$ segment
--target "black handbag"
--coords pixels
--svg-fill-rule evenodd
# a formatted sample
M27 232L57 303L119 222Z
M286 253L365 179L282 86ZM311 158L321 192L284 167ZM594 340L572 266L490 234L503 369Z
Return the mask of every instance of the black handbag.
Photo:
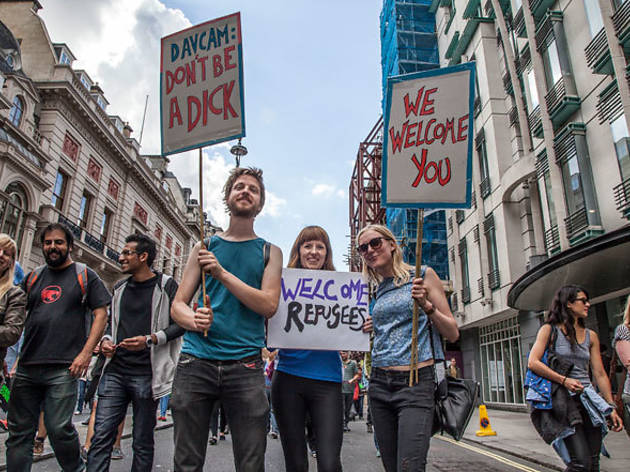
M458 441L461 439L471 418L476 406L480 390L480 384L476 380L455 378L447 375L442 379L438 379L437 370L434 362L433 367L436 382L435 401L435 414L432 434L438 433L442 434L446 433ZM432 352L435 360L432 323L427 319ZM446 361L443 359L444 369L446 373Z

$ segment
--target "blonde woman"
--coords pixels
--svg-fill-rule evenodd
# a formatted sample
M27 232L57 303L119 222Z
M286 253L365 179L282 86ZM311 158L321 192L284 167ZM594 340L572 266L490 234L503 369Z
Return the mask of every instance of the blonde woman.
M627 432L630 434L630 374L628 370L630 367L630 295L626 301L623 317L623 322L616 327L613 345L621 362L624 366L626 370L626 377L623 389L622 398L624 406L624 416L623 420Z
M433 269L423 266L421 277L412 278L413 268L403 262L401 250L390 230L382 225L369 225L359 232L357 249L363 259L363 274L377 292L371 313L363 328L367 332L374 330L374 340L372 352L372 368L368 394L375 433L385 470L391 472L406 470L424 471L430 442L434 411L435 381L433 363L444 358L440 335L453 342L458 339L459 333L456 322L450 310L441 281ZM418 329L418 383L410 388L409 382L412 330L412 313L414 301L418 303L420 310ZM431 345L429 324L432 325L435 359Z
M18 341L22 332L26 315L25 309L26 301L26 297L22 289L13 285L15 259L17 251L17 247L15 241L5 234L0 232L0 365L2 365L8 348Z

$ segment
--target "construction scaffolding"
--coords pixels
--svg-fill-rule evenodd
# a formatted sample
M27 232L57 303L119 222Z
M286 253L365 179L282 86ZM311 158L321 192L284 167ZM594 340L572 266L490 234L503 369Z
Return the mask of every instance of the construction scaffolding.
M356 236L363 227L369 224L385 224L385 209L380 206L381 198L381 169L383 134L383 120L381 116L364 141L359 144L357 155L349 188L349 210L350 236L349 249L346 257L346 261L351 271L359 271L361 267L361 261L356 249Z

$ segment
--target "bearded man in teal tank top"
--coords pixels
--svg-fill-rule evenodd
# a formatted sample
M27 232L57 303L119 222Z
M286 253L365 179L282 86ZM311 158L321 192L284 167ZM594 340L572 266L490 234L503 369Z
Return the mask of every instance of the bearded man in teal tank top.
M236 471L256 472L263 471L269 406L266 395L261 352L265 339L265 321L276 312L280 294L282 254L279 248L256 236L253 227L254 219L264 206L265 192L261 170L253 168L236 168L231 173L224 187L224 202L230 215L228 230L195 245L188 259L182 280L172 306L172 318L187 330L175 376L171 400L175 440L174 471L179 472L202 471L205 460L211 415L217 401L223 404L232 435ZM201 282L202 270L206 275L206 297L205 304L201 289L195 312L189 306Z

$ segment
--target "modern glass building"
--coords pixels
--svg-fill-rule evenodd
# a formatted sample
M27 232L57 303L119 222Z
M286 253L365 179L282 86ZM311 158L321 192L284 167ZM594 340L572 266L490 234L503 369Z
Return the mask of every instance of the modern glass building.
M435 14L430 12L431 0L407 0L403 1L385 0L380 18L383 98L386 96L387 77L421 71L439 67L439 60L436 31ZM443 281L449 279L445 211L425 211L423 235L423 263L432 266ZM387 224L402 245L405 261L415 265L417 211L399 208L388 208L386 214Z

